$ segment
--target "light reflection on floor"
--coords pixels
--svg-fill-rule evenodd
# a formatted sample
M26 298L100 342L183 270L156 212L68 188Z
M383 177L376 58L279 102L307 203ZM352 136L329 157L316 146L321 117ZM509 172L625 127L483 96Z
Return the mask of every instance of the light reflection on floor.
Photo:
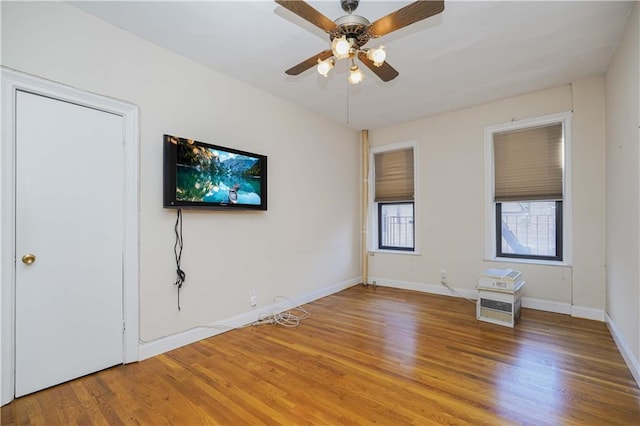
M495 370L498 374L495 379L494 387L498 401L513 401L515 405L521 406L526 405L537 407L544 407L544 416L549 422L553 423L554 418L566 413L566 402L564 396L562 377L558 372L558 364L562 363L563 359L558 359L555 355L551 358L549 352L540 347L534 347L530 345L517 344L517 348L511 353L515 354L510 358L512 363ZM533 395L537 399L531 399ZM508 414L499 412L499 414Z
M418 347L418 340L417 336L418 332L416 323L407 318L414 318L414 309L410 306L397 302L387 301L384 306L387 311L384 317L385 321L382 328L382 333L384 336L384 347L379 349L384 352L387 357L392 357L397 358L400 365L408 369L413 369L416 359L421 353Z

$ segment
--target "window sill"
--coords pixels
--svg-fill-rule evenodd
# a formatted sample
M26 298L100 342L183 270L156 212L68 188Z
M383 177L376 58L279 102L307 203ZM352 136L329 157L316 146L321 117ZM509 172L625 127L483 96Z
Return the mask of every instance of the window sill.
M382 254L391 254L408 255L412 255L417 256L421 255L421 253L417 251L391 250L376 249L372 250L369 250L368 252L370 256L374 256L374 255L379 253Z
M549 266L556 266L567 267L572 265L564 261L554 261L548 260L528 259L510 258L500 257L494 257L492 258L485 258L484 261L488 262L511 263L529 264Z

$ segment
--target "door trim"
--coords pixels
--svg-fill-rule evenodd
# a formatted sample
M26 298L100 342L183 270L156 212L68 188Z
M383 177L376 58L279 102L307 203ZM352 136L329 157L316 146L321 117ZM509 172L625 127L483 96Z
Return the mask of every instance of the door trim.
M1 72L2 99L0 112L2 125L2 144L0 148L0 342L0 367L1 371L0 396L0 406L14 400L15 388L15 258L15 107L16 91L23 91L100 110L122 116L124 123L123 139L125 154L124 167L125 197L124 202L123 293L124 342L123 363L139 361L139 303L138 299L139 277L139 197L138 193L139 147L139 108L133 104L87 92L65 85L2 67Z

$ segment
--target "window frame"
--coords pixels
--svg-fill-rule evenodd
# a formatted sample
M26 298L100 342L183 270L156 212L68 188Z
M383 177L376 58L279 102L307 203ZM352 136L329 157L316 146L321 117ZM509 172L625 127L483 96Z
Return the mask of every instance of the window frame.
M416 243L415 234L415 205L414 201L392 201L390 202L376 202L378 211L377 212L377 226L378 230L377 234L378 238L377 248L380 250L390 250L397 251L414 252ZM412 205L412 237L413 245L412 247L390 246L382 246L382 240L380 237L382 234L382 221L380 220L382 213L383 206L395 206L398 205ZM415 178L415 171L414 173L414 180Z
M524 263L556 265L571 265L573 250L571 242L572 231L571 156L571 124L572 112L565 112L526 119L515 120L485 127L484 134L485 162L485 260L490 261ZM559 244L559 256L553 257L508 254L501 253L498 249L498 213L494 196L494 164L493 135L497 133L553 124L561 123L563 127L564 144L563 151L564 162L563 175L563 198L561 202L561 218L557 234L561 236Z
M563 209L563 200L533 200L530 202L555 202L555 226L556 230L555 237L556 256L532 255L526 255L514 253L504 253L502 250L502 206L503 202L494 202L495 208L496 252L496 257L501 258L527 259L532 260L563 261L563 240L562 236L563 222L563 217L562 213Z
M418 238L420 227L420 223L417 219L417 215L419 211L419 197L418 142L414 140L409 141L380 146L370 147L369 152L369 165L368 184L369 199L367 233L369 234L367 251L371 253L383 253L413 255L420 255ZM386 202L375 202L375 154L399 150L413 148L414 173L413 175L414 185L414 200L409 200ZM381 249L379 242L380 225L379 220L379 204L398 204L401 203L413 203L414 246L412 250L401 247L396 248L383 246Z

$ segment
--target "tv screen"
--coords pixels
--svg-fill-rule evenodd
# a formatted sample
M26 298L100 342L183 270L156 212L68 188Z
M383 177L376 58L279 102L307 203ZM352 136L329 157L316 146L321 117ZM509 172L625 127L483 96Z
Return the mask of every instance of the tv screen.
M267 156L247 152L164 134L164 207L234 209L267 210Z

